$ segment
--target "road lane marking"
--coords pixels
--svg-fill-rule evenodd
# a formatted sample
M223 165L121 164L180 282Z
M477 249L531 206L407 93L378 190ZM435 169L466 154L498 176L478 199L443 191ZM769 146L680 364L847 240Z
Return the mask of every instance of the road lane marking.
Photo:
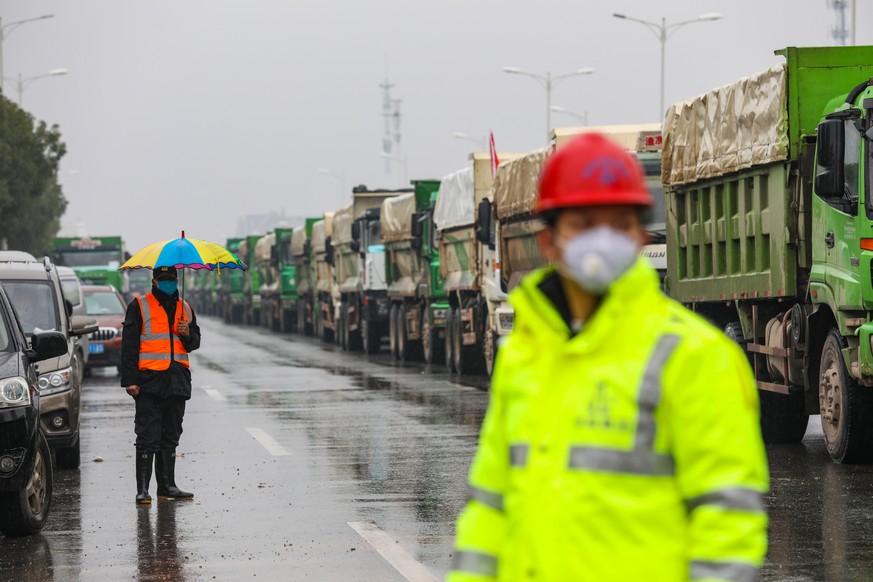
M205 386L201 388L213 399L217 401L227 401L227 398L216 389L209 387Z
M246 428L245 430L267 450L272 456L288 456L291 454L264 431L258 428Z
M396 542L372 523L360 522L346 522L393 567L409 582L438 582L438 578L428 569L409 554Z

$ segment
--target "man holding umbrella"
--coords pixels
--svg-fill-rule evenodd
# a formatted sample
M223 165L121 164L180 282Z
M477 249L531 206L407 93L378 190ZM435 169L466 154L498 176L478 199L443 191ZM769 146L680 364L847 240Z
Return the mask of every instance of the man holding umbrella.
M132 301L128 307L123 327L122 348L121 384L135 400L136 466L137 493L136 500L137 504L150 504L151 498L148 492L154 459L158 498L193 499L193 493L182 491L175 484L175 453L181 433L186 402L191 396L191 378L189 353L199 348L201 337L193 310L187 302L178 296L176 267L171 266L154 266L151 292Z

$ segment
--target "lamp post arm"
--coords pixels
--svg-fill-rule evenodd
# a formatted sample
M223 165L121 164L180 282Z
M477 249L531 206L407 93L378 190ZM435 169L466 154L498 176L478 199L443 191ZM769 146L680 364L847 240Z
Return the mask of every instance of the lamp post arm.
M668 38L674 34L676 30L686 25L698 22L704 22L698 19L692 19L678 22L670 24L666 26L665 31L666 38Z

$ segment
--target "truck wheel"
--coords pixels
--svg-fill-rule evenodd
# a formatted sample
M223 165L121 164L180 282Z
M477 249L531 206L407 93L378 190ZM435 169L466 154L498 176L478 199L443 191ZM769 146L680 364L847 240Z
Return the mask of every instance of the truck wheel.
M787 395L761 390L759 394L762 435L766 443L797 443L801 441L807 429L809 417L805 410L805 401L803 393L797 392Z
M348 339L349 335L348 326L348 310L347 305L343 302L340 309L340 316L337 325L337 333L340 346L343 351L349 351L349 343Z
M422 319L422 346L423 358L426 364L430 365L441 360L443 356L443 352L445 348L444 344L440 342L437 332L438 330L433 326L432 319L427 309Z
M410 358L410 349L407 330L406 315L403 305L398 307L396 324L397 334L397 356L400 361L408 361Z
M68 470L77 469L80 465L80 440L77 439L75 446L56 450L55 455L56 462L59 469L64 469Z
M447 310L447 315L445 327L445 335L444 350L445 362L448 373L452 374L455 370L454 365L454 335L455 327L454 329L455 310L452 306Z
M362 347L365 354L378 354L381 348L380 343L381 338L379 334L378 325L365 319L362 317L359 324L362 341Z
M308 335L312 333L306 329L306 325L305 318L305 304L298 304L296 312L297 326L296 331L301 334Z
M398 306L393 303L389 311L389 350L393 360L399 360L398 339Z
M47 520L51 504L53 479L51 468L51 454L47 441L40 431L37 438L37 448L29 481L22 490L9 492L0 494L0 530L8 537L15 537L35 534L41 531Z
M840 350L844 347L844 341L837 329L831 329L823 347L820 367L819 390L822 428L827 449L834 461L841 463L869 463L873 458L873 426L870 422L873 409L873 390L860 386L847 370Z
M497 334L490 330L486 329L485 333L484 350L484 355L486 372L489 378L493 375L494 365L496 359L498 336Z

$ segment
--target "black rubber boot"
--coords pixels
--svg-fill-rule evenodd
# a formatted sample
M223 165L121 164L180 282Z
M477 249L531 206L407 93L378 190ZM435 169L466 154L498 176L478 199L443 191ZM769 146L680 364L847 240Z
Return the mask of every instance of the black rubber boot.
M147 452L141 449L137 449L136 454L136 473L137 487L136 504L150 504L152 499L148 491L150 484L152 473L152 466L154 457L154 453Z
M175 461L176 463L175 449L162 449L157 455L155 461L156 478L158 485L158 497L164 499L190 499L194 497L193 493L183 491L178 488L175 483Z

